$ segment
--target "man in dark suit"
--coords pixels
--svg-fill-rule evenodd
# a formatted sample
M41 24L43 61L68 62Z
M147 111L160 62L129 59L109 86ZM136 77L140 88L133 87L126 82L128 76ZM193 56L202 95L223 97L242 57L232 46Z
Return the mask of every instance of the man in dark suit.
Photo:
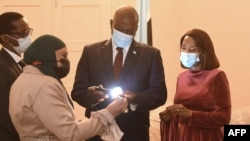
M97 86L111 89L118 86L122 88L123 92L121 95L127 97L129 104L127 111L116 118L116 120L120 128L124 133L122 141L149 141L149 129L150 125L149 116L150 116L149 111L158 107L165 103L167 96L167 87L166 89L164 70L161 55L158 49L148 45L135 41L134 39L138 26L138 14L134 8L129 6L121 6L115 13L113 18L110 22L112 35L111 39L102 41L84 46L83 53L78 63L73 90L71 94L72 98L82 106L86 108L85 116L89 117L91 112L105 107L112 100L111 96L107 97L105 94L109 93L109 91L101 91L98 89L95 91L88 91L88 86ZM115 71L116 57L117 52L116 48L121 48L123 54L122 69L120 74L116 80L113 71ZM97 136L89 140L96 141L100 140Z
M27 48L31 42L30 36L33 30L29 26L27 20L20 13L12 12L7 12L0 15L0 42L2 46L0 53L0 141L19 141L19 137L11 121L9 114L9 94L10 88L12 84L16 79L22 71L22 66L17 63L22 59L21 55Z

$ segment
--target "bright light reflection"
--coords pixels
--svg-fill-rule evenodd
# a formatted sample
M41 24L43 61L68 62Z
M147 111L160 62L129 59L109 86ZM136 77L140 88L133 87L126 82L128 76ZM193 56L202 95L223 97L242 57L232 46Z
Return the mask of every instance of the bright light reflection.
M118 97L119 97L119 94L120 96L123 92L121 87L116 87L112 89L111 92L111 97L114 99Z

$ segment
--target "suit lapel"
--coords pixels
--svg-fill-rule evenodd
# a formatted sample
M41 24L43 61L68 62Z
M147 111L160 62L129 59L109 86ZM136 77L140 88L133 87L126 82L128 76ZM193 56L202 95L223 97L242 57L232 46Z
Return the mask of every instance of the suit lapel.
M105 68L107 77L114 79L113 78L113 60L112 47L111 40L108 40L108 41L104 43L104 45L100 50L101 57L103 61L103 64ZM118 80L119 81L123 79L129 71L129 69L133 66L136 59L140 54L139 46L138 45L136 41L133 41L129 49L123 66L121 74Z
M129 49L124 63L120 77L118 81L123 79L129 71L129 70L134 64L137 58L140 54L140 52L138 44L137 45L136 41L133 41L133 42Z
M14 71L18 74L20 74L22 72L18 65L10 55L2 48L1 51L0 51L3 56L6 60L7 62Z
M108 41L104 43L104 45L101 49L100 51L102 60L103 62L103 67L104 65L106 72L106 76L107 74L108 78L113 78L113 66L112 47L111 40L108 40Z

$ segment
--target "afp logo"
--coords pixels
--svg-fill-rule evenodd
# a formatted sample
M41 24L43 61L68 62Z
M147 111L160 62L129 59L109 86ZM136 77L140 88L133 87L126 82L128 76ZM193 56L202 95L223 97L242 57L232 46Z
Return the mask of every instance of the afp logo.
M225 125L224 128L224 141L229 141L229 140L231 141L233 138L233 140L244 141L250 141L250 125Z

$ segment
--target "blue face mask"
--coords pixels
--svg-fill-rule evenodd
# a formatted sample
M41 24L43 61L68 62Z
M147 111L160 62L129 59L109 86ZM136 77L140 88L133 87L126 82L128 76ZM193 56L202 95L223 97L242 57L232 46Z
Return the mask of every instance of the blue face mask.
M181 52L180 58L181 62L183 65L184 66L188 68L190 68L194 67L195 64L200 61L199 58L199 53L189 53Z
M121 47L122 48L130 46L132 42L133 38L133 36L123 33L115 29L113 29L112 39L114 44L118 47Z

